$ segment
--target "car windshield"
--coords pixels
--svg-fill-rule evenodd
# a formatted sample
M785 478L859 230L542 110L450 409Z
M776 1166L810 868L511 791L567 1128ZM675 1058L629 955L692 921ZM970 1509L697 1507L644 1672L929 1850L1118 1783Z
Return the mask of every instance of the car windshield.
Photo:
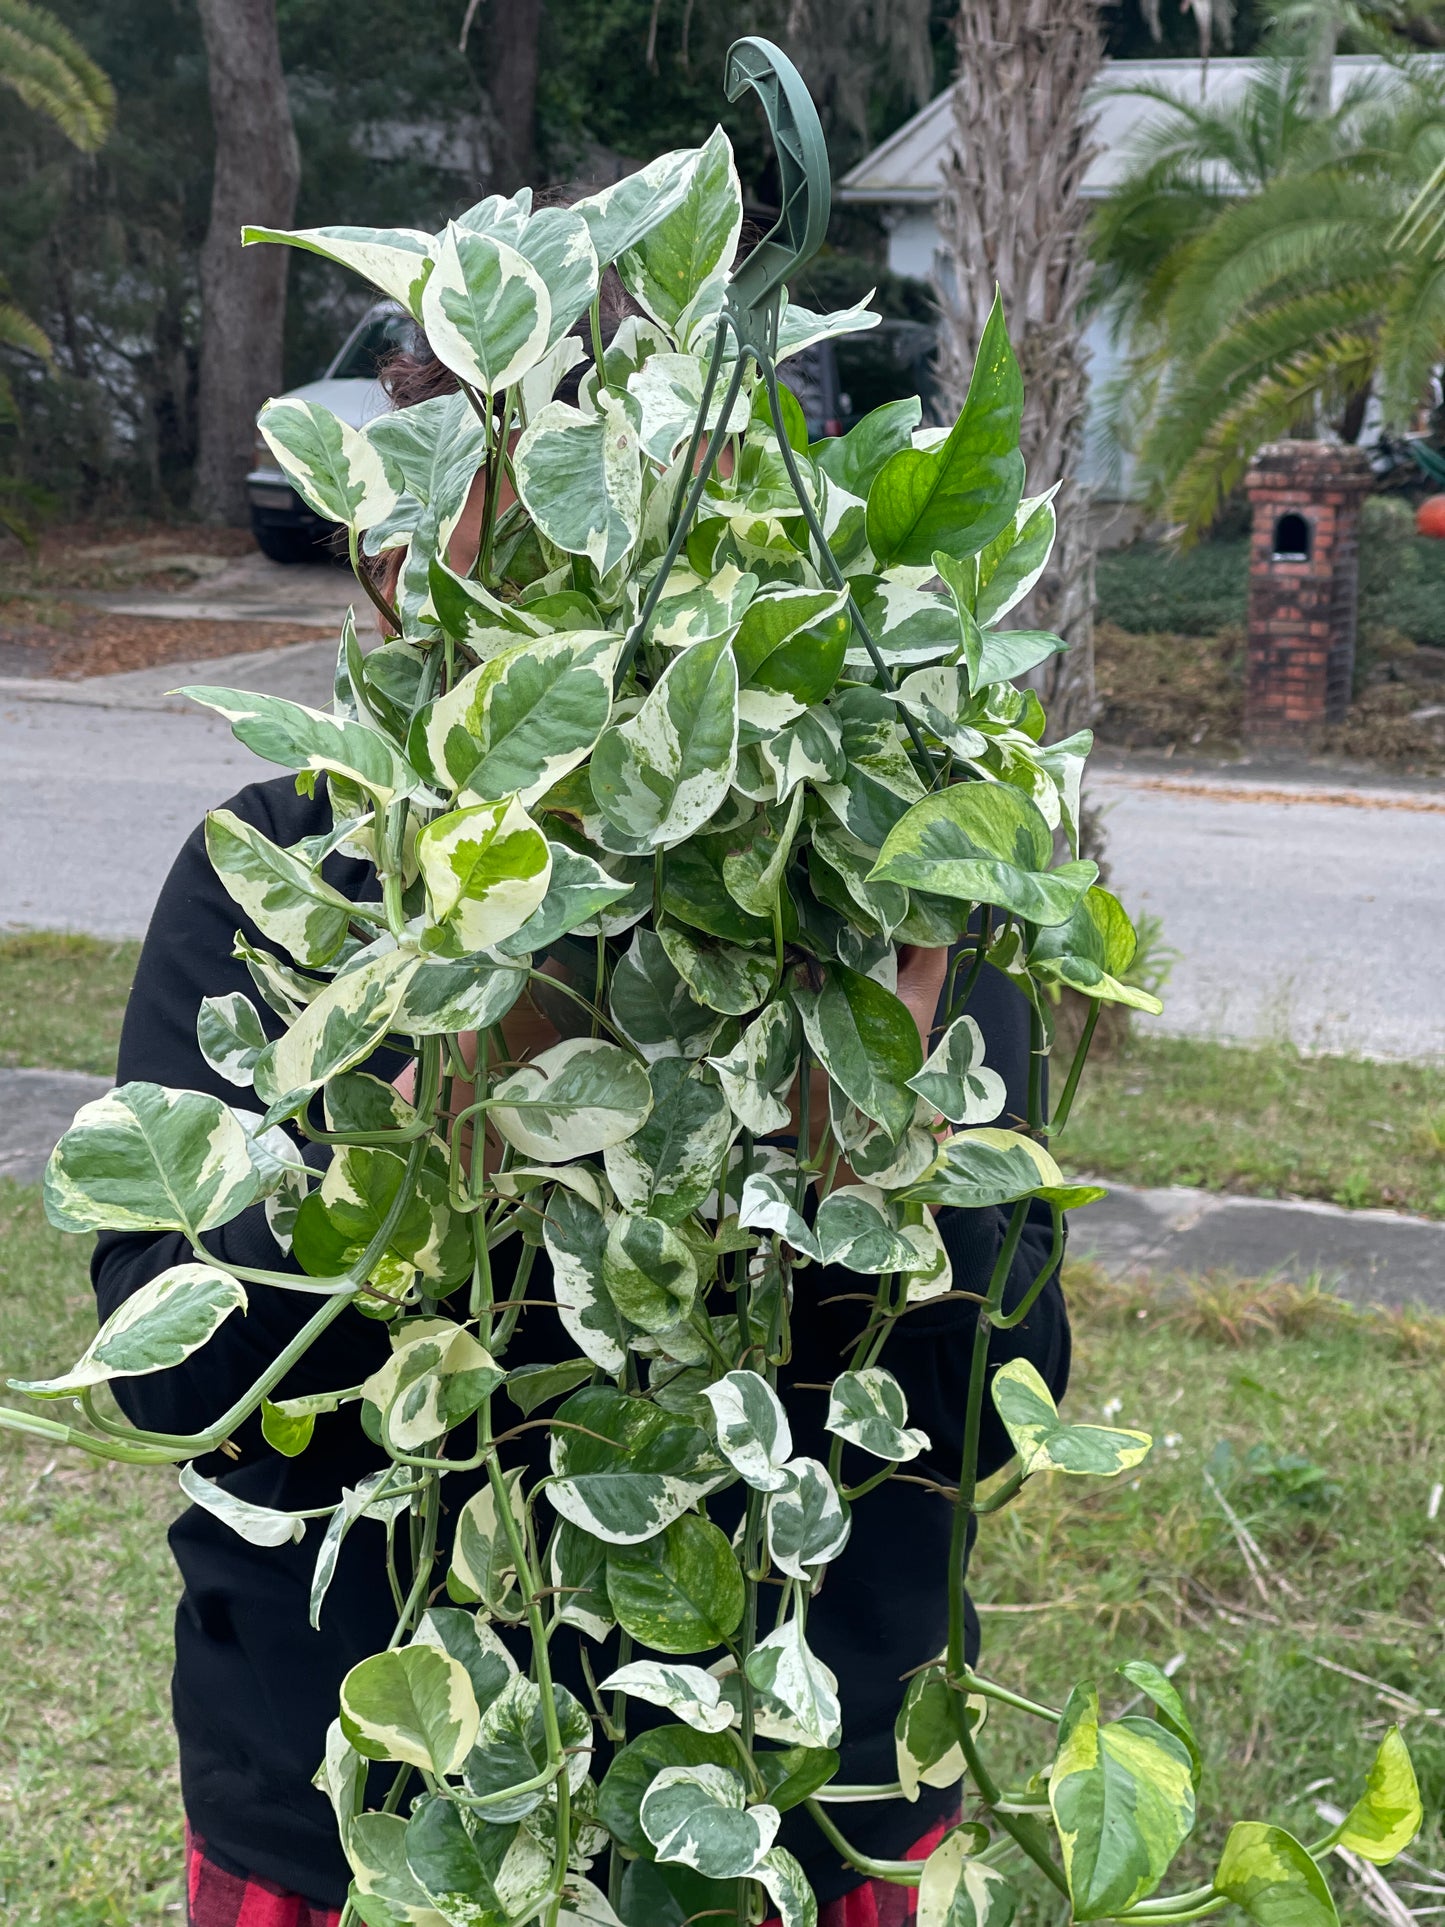
M414 322L404 313L397 311L372 316L346 346L330 373L332 379L375 380L379 368L396 349L410 345L416 331Z

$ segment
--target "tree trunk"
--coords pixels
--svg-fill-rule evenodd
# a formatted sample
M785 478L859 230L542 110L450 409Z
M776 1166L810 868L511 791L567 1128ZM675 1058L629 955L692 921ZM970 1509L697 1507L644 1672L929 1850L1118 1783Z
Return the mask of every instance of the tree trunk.
M535 168L535 118L541 0L496 0L487 23L485 81L491 110L493 153L488 186L494 192L510 193L532 181Z
M1094 549L1087 521L1088 500L1076 478L1083 441L1087 380L1079 307L1089 278L1081 184L1091 153L1092 119L1084 113L1084 97L1104 57L1097 0L962 0L955 28L959 64L953 90L954 134L940 215L945 261L939 293L944 319L939 370L954 405L961 402L997 282L1026 387L1021 441L1032 495L1059 481L1059 535L1049 569L1031 599L1022 624L1062 633L1071 645L1033 678L1049 713L1050 735L1057 738L1089 723L1095 707L1093 663Z
M243 525L248 517L244 478L253 454L255 413L263 401L280 390L288 249L277 247L240 248L242 223L289 228L294 216L300 164L279 51L275 0L198 0L208 59L209 92L216 143L210 218L200 262L202 317L195 507L207 520Z

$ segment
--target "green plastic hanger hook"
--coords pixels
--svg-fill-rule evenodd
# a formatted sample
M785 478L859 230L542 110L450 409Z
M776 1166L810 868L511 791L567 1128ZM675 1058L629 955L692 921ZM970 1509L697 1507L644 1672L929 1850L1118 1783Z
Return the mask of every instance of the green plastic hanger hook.
M728 51L725 79L727 97L735 102L749 85L757 92L767 119L777 155L782 191L782 207L778 221L732 277L729 288L730 306L737 315L758 315L772 307L787 277L814 255L825 235L831 211L831 181L826 144L816 108L796 65L776 46L765 38L748 37L737 40Z

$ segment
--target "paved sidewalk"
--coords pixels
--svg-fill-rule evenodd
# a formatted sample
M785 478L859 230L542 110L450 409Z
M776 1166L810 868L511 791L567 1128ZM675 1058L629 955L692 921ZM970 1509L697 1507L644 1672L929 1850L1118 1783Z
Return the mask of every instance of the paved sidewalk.
M1233 1196L1184 1187L1151 1190L1111 1182L1108 1198L1070 1217L1070 1251L1073 1256L1095 1258L1112 1272L1155 1277L1220 1271L1247 1278L1272 1275L1298 1282L1318 1279L1325 1288L1355 1302L1394 1306L1419 1304L1445 1314L1445 1223L1383 1210L1349 1210L1322 1203Z
M111 1080L76 1072L0 1068L0 1177L23 1183L39 1182L52 1146L69 1126L78 1108L111 1088Z
M350 569L321 557L316 562L282 565L254 550L232 560L187 588L162 592L139 590L103 592L75 591L67 599L112 611L159 618L216 621L276 621L337 632L347 606L361 595Z

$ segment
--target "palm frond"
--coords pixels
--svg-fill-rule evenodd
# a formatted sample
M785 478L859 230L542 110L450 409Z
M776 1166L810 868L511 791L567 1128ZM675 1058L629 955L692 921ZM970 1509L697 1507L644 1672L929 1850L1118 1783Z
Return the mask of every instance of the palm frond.
M43 329L12 302L0 298L0 347L17 349L47 361L53 358L52 346Z
M114 118L115 96L109 79L52 13L25 0L0 0L0 82L16 94L27 106L49 118L74 145L86 152L97 148L107 136Z

